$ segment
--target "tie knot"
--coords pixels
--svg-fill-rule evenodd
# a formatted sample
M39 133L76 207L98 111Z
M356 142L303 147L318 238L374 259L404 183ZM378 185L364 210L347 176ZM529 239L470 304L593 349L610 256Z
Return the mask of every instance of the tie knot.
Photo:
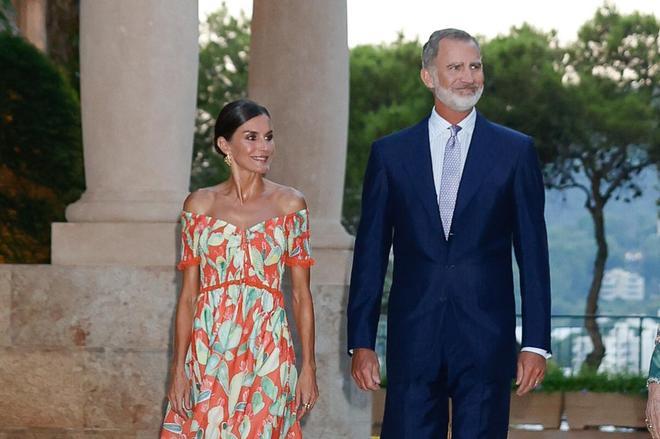
M450 125L451 136L454 137L456 136L458 132L462 129L460 126L456 125L452 125L451 127Z

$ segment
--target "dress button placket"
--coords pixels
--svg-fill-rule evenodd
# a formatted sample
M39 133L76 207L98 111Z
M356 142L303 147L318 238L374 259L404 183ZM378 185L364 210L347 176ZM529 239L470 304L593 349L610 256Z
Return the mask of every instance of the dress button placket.
M243 258L243 278L246 278L248 275L248 265L249 251L247 239L247 234L244 229L241 231L242 235Z

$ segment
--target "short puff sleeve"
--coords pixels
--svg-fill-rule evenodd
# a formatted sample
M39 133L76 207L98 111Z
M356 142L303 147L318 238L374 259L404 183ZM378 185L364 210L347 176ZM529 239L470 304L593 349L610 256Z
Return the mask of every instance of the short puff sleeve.
M299 266L310 267L316 262L311 256L310 234L309 223L309 215L307 209L303 209L287 216L285 226L287 241L287 251L284 261L286 265L292 266L296 265Z
M177 265L177 270L183 270L188 266L200 264L200 258L198 254L199 238L199 227L197 227L197 222L198 216L190 212L183 211L181 217L181 254L179 262Z

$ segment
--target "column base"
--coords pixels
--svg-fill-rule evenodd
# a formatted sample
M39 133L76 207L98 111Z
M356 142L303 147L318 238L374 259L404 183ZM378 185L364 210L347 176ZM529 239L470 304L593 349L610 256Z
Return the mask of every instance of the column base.
M180 239L177 223L153 222L113 222L111 223L53 223L51 234L51 264L56 265L121 265L144 266L169 266L173 267L176 263Z
M135 191L128 193L121 193L106 191L100 193L89 191L84 192L79 200L67 206L65 214L67 220L74 223L97 222L101 223L122 222L139 222L166 223L176 220L181 211L181 207L189 192L147 190Z

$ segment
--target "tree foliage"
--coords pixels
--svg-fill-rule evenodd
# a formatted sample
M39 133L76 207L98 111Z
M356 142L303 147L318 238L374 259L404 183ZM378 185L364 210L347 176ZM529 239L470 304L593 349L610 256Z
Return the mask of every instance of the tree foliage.
M560 190L577 189L584 194L584 204L592 219L596 248L592 279L587 298L585 326L595 347L585 360L588 368L597 370L606 352L596 320L590 316L598 313L598 301L608 254L604 212L606 204L613 199L628 201L641 195L640 173L658 163L658 149L660 145L658 87L660 68L658 51L660 26L655 17L635 14L623 16L611 6L598 9L594 17L581 28L577 42L566 48L559 48L553 34L543 34L526 26L512 30L510 35L498 38L485 45L486 66L491 68L489 86L481 108L494 120L531 134L535 139L545 166L545 179L547 187Z
M359 217L363 176L371 144L374 140L417 122L430 112L433 104L432 95L424 86L419 77L421 58L421 46L418 41L407 41L400 35L392 44L359 46L352 49L350 55L350 96L347 165L346 169L343 214L343 223L350 232L355 233Z
M79 197L84 187L79 107L77 96L58 70L41 52L21 38L5 32L0 35L0 104L0 262L24 263L29 262L47 262L49 258L50 224L55 221L63 221L65 206Z
M229 15L224 2L219 10L209 15L200 28L200 45L197 108L192 167L191 190L214 184L228 176L228 170L222 161L222 156L215 152L213 146L213 137L215 118L226 103L246 96L249 54L250 22L243 14L237 18Z

